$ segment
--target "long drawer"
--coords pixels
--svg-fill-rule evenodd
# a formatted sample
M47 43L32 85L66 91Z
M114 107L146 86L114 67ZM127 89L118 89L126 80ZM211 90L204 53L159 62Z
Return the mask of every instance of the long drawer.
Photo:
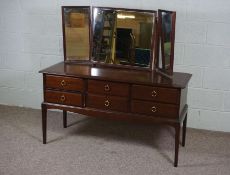
M92 80L88 80L88 91L89 93L98 94L103 94L119 96L127 97L129 94L129 85L124 83L118 83L106 81Z
M180 100L180 90L178 89L167 88L157 87L148 86L138 85L133 85L132 88L132 99L137 99L154 101L161 102L176 104L179 104Z
M82 79L78 78L68 77L62 76L46 75L46 81L45 79L46 88L58 89L63 90L79 91L83 91L84 87L84 83Z
M132 100L131 105L131 111L132 113L136 113L148 115L163 117L168 118L177 118L179 117L178 110L179 112L179 107L176 105L170 104L158 103L154 102L150 102L138 100Z
M106 110L110 110L123 112L127 112L128 110L128 99L123 97L112 96L98 95L93 94L89 94L87 95L86 106L88 107L100 109Z
M78 106L82 106L82 94L80 93L74 93L62 92L56 91L46 90L44 96L45 94L45 101L51 103L56 103L65 105Z

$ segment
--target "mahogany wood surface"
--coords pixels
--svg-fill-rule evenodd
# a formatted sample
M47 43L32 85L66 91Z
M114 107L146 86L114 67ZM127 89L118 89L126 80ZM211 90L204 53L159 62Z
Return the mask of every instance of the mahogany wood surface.
M180 93L179 89L166 88L149 86L137 85L133 85L132 88L132 98L134 99L138 99L154 101L170 103L177 104L179 104L180 98Z
M71 77L87 78L91 79L109 81L120 82L140 84L156 86L160 87L181 88L183 88L182 89L186 87L191 77L191 74L185 73L174 72L172 76L172 78L168 78L159 73L155 71L149 72L151 71L136 70L116 68L104 67L96 67L92 65L76 64L65 64L64 62L60 62L48 68L41 70L40 73L43 73L55 75L63 75Z
M59 76L47 75L46 78L46 88L51 88L56 89L67 90L78 91L82 91L83 89L83 80L78 78L74 78Z
M82 106L82 94L78 93L61 92L57 91L46 90L45 93L45 101L50 102L48 103L53 103L69 105L76 106Z
M87 97L86 107L92 107L90 108L100 109L116 111L123 112L128 112L128 99L123 97L113 96L98 95L92 94L88 94Z
M178 118L179 116L179 108L177 105L167 104L162 103L150 102L138 100L132 100L131 105L131 112L134 113L144 114L149 115L161 117L170 118Z
M67 128L67 111L63 110L63 127L66 128Z
M185 144L186 136L187 122L187 115L186 113L185 119L183 121L183 127L182 140L182 145L184 148Z
M82 107L74 106L59 104L45 102L41 103L43 104L49 109L58 109L63 111L64 110L71 112L85 115L97 118L112 120L122 121L131 122L136 122L140 123L141 122L147 124L157 124L173 126L173 127L180 123L180 119L169 118L165 118L158 116L149 115L133 113L129 112L122 112L110 110L106 110L93 108L89 107ZM185 116L187 112L188 107L186 104L183 111L183 115Z
M116 83L108 81L89 80L88 80L88 91L89 93L104 94L111 95L122 96L127 97L129 94L129 85L124 83Z
M179 150L180 136L180 132L181 128L179 124L175 126L175 150L174 163L174 167L177 167L178 166L178 162Z
M63 111L63 126L67 128L67 111L68 111L90 116L118 120L166 124L175 128L175 149L174 166L178 166L178 156L181 124L183 123L182 138L182 144L185 145L187 114L187 106L186 102L187 98L187 86L192 74L184 73L173 73L172 80L154 71L151 72L147 71L120 69L105 67L94 67L93 65L81 64L69 64L62 62L41 71L43 73L44 93L44 101L42 104L42 116L43 142L45 145L47 137L47 109L59 109Z

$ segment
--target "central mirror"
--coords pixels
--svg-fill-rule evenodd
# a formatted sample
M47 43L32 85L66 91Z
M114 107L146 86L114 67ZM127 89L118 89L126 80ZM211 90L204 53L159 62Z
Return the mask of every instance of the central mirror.
M93 7L93 33L92 56L92 60L99 63L106 64L133 66L148 68L151 68L152 64L154 50L155 32L155 24L156 12L154 11L133 10L125 9L119 9L99 7Z

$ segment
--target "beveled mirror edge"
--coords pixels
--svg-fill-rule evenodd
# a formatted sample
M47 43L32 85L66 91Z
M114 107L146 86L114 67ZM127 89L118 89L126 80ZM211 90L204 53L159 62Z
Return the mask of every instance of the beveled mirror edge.
M158 55L158 43L157 45L158 41L158 32L159 34L158 29L158 19L157 21L158 16L156 15L158 15L156 11L155 23L154 30L154 34L152 40L154 41L153 44L154 44L153 46L154 52L152 54L153 59L152 60L152 71L155 70L156 70L156 66Z
M156 61L155 63L156 71L169 78L172 78L173 73L174 59L174 53L175 39L175 35L176 17L176 13L175 11L171 11L167 10L158 9L158 13L157 30L157 44L156 51L157 49L156 56ZM164 12L168 12L172 13L172 33L171 38L170 59L170 66L169 70L166 70L159 68L159 55L160 53L159 48L160 48L159 46L162 41L160 43L160 38L162 38L161 36L162 32L161 25L162 20L162 16L161 13Z
M155 54L156 40L155 41L157 30L157 25L155 25L152 32L151 47L152 48L150 52L150 60L149 67L144 67L129 65L113 64L109 64L97 61L94 61L92 58L92 48L90 50L91 50L91 56L90 54L91 62L93 62L93 65L98 66L105 66L117 68L123 68L140 70L151 71L155 68L154 63L155 58ZM93 16L93 10L96 8L101 8L115 10L122 10L138 12L154 13L155 14L153 23L157 21L157 11L155 10L136 9L124 8L110 7L96 6L92 6L91 11L91 25L92 25L90 29L91 29L91 48L92 46L93 38L93 28L92 26L94 25Z
M62 23L62 28L63 44L63 48L64 62L69 63L83 63L88 64L91 60L91 6L61 6ZM89 20L88 18L89 22L89 58L86 58L86 60L68 60L66 56L66 44L65 27L64 10L64 8L88 8L89 12Z
M126 8L112 7L108 7L104 6L106 7L102 6L92 6L92 12L94 8L102 8L116 10L124 10L138 12L144 12L153 13L157 13L157 10L152 10L138 9Z

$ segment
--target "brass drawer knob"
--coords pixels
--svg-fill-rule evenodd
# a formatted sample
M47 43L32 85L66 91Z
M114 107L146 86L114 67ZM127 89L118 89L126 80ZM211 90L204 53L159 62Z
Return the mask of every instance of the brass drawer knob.
M65 80L62 80L61 82L61 86L65 86L66 84Z
M104 87L105 92L106 91L109 91L110 89L109 85L107 83Z
M152 97L156 97L157 95L157 93L154 89L152 92Z
M151 110L154 114L157 110L155 106L154 105L151 109Z
M66 99L64 95L63 94L60 98L61 102L64 102Z
M110 104L109 100L106 100L104 105L105 105L107 108Z

